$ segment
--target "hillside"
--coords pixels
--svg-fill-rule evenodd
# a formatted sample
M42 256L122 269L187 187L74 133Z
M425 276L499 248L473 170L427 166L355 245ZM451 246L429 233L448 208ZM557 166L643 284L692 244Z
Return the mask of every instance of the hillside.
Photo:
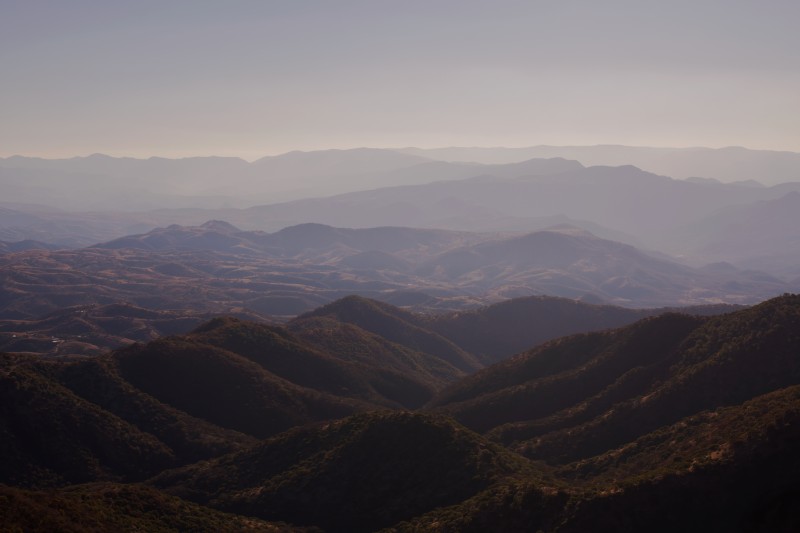
M2 398L0 417L0 438L4 460L0 469L0 480L5 483L27 486L45 486L101 480L140 480L176 463L172 450L148 433L77 395L56 381L40 374L30 367L28 361L3 356L0 378L0 394Z
M400 334L394 341L345 322L309 317L294 324L300 336L280 327L228 318L212 319L185 335L163 337L145 344L137 343L102 356L46 358L30 355L3 355L3 450L8 460L0 474L0 481L27 486L45 486L101 480L128 481L141 479L162 469L219 455L252 443L252 437L264 438L299 425L344 417L353 413L381 408L420 407L446 384L466 374L445 360L449 356L470 356L445 339L405 322L385 323L387 333L394 326ZM116 306L120 312L138 320L158 320L164 314L127 306ZM401 316L405 312L387 305L363 300L368 315L372 308ZM343 301L339 311L348 308L349 301ZM329 324L322 331L320 321Z
M99 524L146 524L169 531L193 522L198 531L212 530L216 521L289 531L296 526L259 522L255 517L330 531L598 531L793 531L800 523L797 510L800 428L800 296L788 294L745 309L714 315L725 308L701 308L693 315L670 312L652 315L620 328L582 333L552 340L464 377L438 353L445 348L463 350L430 327L438 320L358 297L346 298L290 322L286 328L227 318L212 319L186 335L167 337L95 357L2 356L0 420L2 435L4 502L0 525L35 531L75 519L74 531ZM533 297L438 319L462 334L477 324L488 331L511 313L573 313L579 323L607 313L611 319L634 319L622 309ZM438 396L421 412L390 410L423 389ZM526 322L521 318L504 331L521 340ZM55 488L46 493L22 489ZM103 516L87 518L94 509Z
M177 251L211 251L225 253L236 253L286 259L309 259L321 263L335 263L349 257L368 252L380 252L387 255L398 254L398 258L413 260L419 256L426 257L457 246L479 242L493 236L456 231L409 228L405 227L337 228L321 224L307 223L286 227L273 233L258 231L244 231L224 221L210 220L199 226L182 226L174 224L163 228L157 228L143 234L125 236L108 242L96 244L93 248L106 249L136 249L166 252Z
M413 315L394 306L356 296L352 296L334 302L299 317L299 319L315 317L331 317L340 322L349 323L409 348L436 356L462 371L471 372L482 366L474 357L443 337L417 325L418 318Z
M393 389L400 386L414 395L414 400L397 398L400 403L409 407L417 407L431 399L434 393L439 390L446 384L463 377L467 373L438 356L394 342L351 323L343 322L331 317L305 317L294 319L286 325L289 330L310 345L343 361L374 368L378 374L388 378L382 384ZM393 395L387 391L384 395L391 397ZM416 386L402 385L416 383Z
M597 455L663 426L708 409L738 404L761 394L800 383L796 358L800 317L800 297L787 295L744 310L707 319L674 314L646 319L625 328L558 339L466 378L443 392L434 405L471 427L490 432L491 437L511 445L530 457L557 463L569 462Z
M162 336L186 333L211 318L210 314L193 313L184 311L153 310L123 303L101 305L80 305L63 308L38 319L0 320L0 350L10 352L31 352L35 353L100 355L111 349L119 348L135 342L146 342ZM256 320L261 318L251 313L235 313L238 317Z
M188 338L196 342L230 351L253 361L269 372L298 385L342 397L358 399L389 407L420 407L446 382L452 381L464 374L433 353L412 352L409 348L356 328L349 328L344 336L330 328L316 334L305 329L308 334L319 340L316 346L306 341L303 334L296 336L287 329L231 319L215 319L195 330ZM370 351L369 357L357 358L352 355L363 349L364 344L383 347L382 351ZM409 355L416 357L416 361L405 359ZM433 380L432 372L442 372ZM314 324L306 324L306 329Z
M83 309L120 303L150 310L177 312L179 316L229 315L283 321L352 294L393 303L428 313L466 309L518 297L544 294L631 307L651 307L753 303L793 289L795 284L766 274L722 265L696 269L615 241L600 238L568 225L522 235L484 234L403 228L344 229L312 224L290 227L273 234L241 231L222 221L211 221L199 227L173 226L79 250L34 250L0 255L0 332L17 336L13 342L4 334L0 341L15 351L42 351L47 344L47 335L75 343L73 353L97 353L98 348L118 346L128 340L146 341L158 334L187 330L156 327L157 320L131 323L129 328L80 314ZM60 327L52 322L56 313L71 313L64 308L75 308Z
M145 346L137 345L115 352L112 357L115 368L125 380L161 401L197 417L221 426L263 438L303 423L345 416L369 407L358 402L300 386L273 374L257 363L244 356L189 338L171 337L152 342Z
M706 532L795 531L800 524L796 506L798 495L797 475L800 467L795 450L800 440L798 421L800 397L796 386L757 397L743 404L705 412L659 430L595 458L569 465L558 473L573 486L563 485L554 489L526 480L514 480L497 485L455 506L436 510L410 521L396 525L390 531L463 532L499 531L520 532L533 530L576 533L588 531L655 532L683 531Z
M521 236L495 239L482 243L458 248L438 255L420 264L417 273L430 279L485 292L500 298L539 294L577 298L588 296L619 305L642 307L719 302L738 303L735 292L763 291L764 298L783 283L760 273L739 272L734 269L726 273L710 272L690 268L671 261L649 255L629 245L598 238L586 232L568 226L552 228ZM712 295L720 295L719 301Z
M0 523L6 531L16 532L55 531L63 533L101 533L110 531L130 533L143 531L166 533L182 533L188 531L212 531L220 533L238 533L246 530L255 533L300 533L312 530L223 513L181 500L145 486L104 483L77 486L59 491L33 491L0 486L0 498L4 502L0 509Z
M422 323L428 328L444 336L476 356L487 365L495 363L549 340L579 332L585 332L623 326L645 317L672 311L701 315L711 315L734 311L741 307L730 305L694 306L672 309L667 308L631 309L551 296L531 296L513 299L476 309L431 315L422 318Z
M321 527L327 531L373 531L439 506L453 504L480 491L506 476L523 473L528 469L526 461L483 439L449 420L433 416L398 412L361 415L319 427L299 429L284 434L240 454L229 455L212 462L161 474L151 484L173 494L233 512Z

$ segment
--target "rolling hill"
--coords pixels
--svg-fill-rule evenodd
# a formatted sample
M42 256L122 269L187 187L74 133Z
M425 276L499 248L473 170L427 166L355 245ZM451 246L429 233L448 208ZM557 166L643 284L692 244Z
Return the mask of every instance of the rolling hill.
M228 318L213 319L186 335L169 337L95 357L2 356L0 428L3 450L2 491L1 525L37 531L63 524L70 531L97 524L134 524L140 527L215 529L219 523L269 531L308 527L331 531L642 531L793 531L798 524L800 417L800 296L788 294L748 308L706 317L669 312L646 317L626 326L557 338L465 377L439 374L447 365L436 352L454 343L437 330L475 344L464 332L471 328L491 328L513 314L554 313L573 314L585 325L608 313L610 319L636 319L624 310L555 299L525 299L434 319L361 298L347 298L296 319L283 328ZM453 379L422 411L386 410L377 396L366 402L363 393L386 376L382 371L430 385ZM522 337L523 319L495 334ZM725 309L699 308L706 316ZM39 493L23 487L56 487Z
M313 317L329 317L341 322L353 324L365 330L412 349L434 355L466 373L480 368L480 363L472 356L447 339L416 324L417 318L412 314L390 305L356 296L352 296L334 302L299 317L300 320Z
M566 225L522 235L490 234L397 228L341 229L310 223L272 233L239 231L228 223L213 221L199 227L173 226L79 250L34 250L0 255L0 320L35 321L67 307L124 303L156 311L179 310L186 315L221 314L270 317L283 320L352 294L395 303L421 311L460 310L517 297L544 294L633 307L655 307L718 304L750 304L794 289L795 284L760 272L727 267L692 268L615 241L606 240ZM3 330L19 336L20 331L4 325Z
M100 355L111 349L119 348L135 342L146 342L162 336L187 333L213 316L179 311L157 311L122 303L102 305L82 305L63 308L39 319L25 320L0 320L0 350L8 352L31 352L35 353ZM236 313L237 317L255 320L264 320L260 316L250 313Z
M422 323L428 328L439 333L476 356L487 364L495 363L549 340L575 333L607 329L626 325L645 317L664 313L671 309L630 309L563 298L544 296L534 296L513 299L472 310L459 311L424 317ZM697 306L674 309L687 313L701 315L720 314L736 310L738 306Z
M757 273L731 271L727 274L709 273L646 254L631 246L598 238L587 232L568 226L548 229L517 237L502 238L445 252L420 265L416 273L437 281L445 281L456 286L480 290L505 298L533 294L542 294L578 298L590 295L611 303L640 307L666 305L689 305L699 303L712 294L720 295L718 302L739 303L733 293L765 287L761 299L775 293L782 282L774 278L772 290L767 288L769 276ZM704 302L715 302L713 296Z
M153 480L152 484L172 494L233 512L303 525L317 525L328 531L374 531L439 506L454 504L486 488L504 477L528 471L527 462L447 419L422 414L381 412L356 416L320 427L298 429L284 434L240 454L228 455L213 462L164 473Z
M64 533L95 533L107 531L129 532L140 531L171 533L180 533L188 531L212 531L222 533L235 533L246 531L257 533L298 533L319 531L314 528L301 528L223 513L176 498L142 485L99 483L72 487L61 491L34 491L0 486L0 496L4 503L0 511L0 522L7 531L58 531Z
M569 485L553 486L527 480L513 480L496 485L457 505L439 509L393 527L390 531L463 532L500 531L519 532L534 530L575 533L588 531L655 532L683 531L704 532L795 531L800 523L796 505L798 496L796 476L800 468L795 451L798 441L798 390L796 386L757 397L743 404L706 412L657 431L599 457L575 464L560 472L558 477L570 479ZM574 477L576 471L589 477L578 482Z
M529 456L557 463L571 462L603 453L656 429L708 409L740 404L751 398L800 383L796 354L800 298L789 294L741 311L709 318L676 314L649 318L620 329L562 338L545 344L470 376L445 390L433 405L465 424L485 432Z

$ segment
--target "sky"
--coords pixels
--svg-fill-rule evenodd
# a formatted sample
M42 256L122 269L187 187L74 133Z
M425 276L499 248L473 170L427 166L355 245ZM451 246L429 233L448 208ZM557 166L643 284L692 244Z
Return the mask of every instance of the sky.
M96 153L136 157L237 156L250 160L287 151L359 147L507 146L621 144L640 146L745 146L749 148L800 151L800 3L796 0L595 1L561 0L369 0L86 1L0 0L0 156L68 157Z

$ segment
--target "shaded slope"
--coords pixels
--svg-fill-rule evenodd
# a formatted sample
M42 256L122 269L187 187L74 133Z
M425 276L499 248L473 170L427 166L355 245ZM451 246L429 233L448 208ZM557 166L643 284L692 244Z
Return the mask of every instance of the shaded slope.
M571 465L561 470L561 474L574 479L576 475L585 477L589 484L551 488L526 480L515 480L495 486L453 507L438 509L408 522L396 525L391 531L416 532L476 532L493 531L514 532L541 531L565 533L592 531L719 532L796 531L800 523L797 504L800 500L800 462L796 450L800 442L800 387L794 386L757 397L743 404L701 413L647 435L598 457Z
M216 456L252 443L252 436L263 438L305 423L327 420L378 407L421 406L446 382L463 374L438 358L412 351L350 325L341 324L349 333L335 342L339 354L369 353L369 357L331 356L281 328L221 317L205 324L187 336L163 338L144 345L139 343L98 358L45 359L38 357L7 356L4 360L6 456L13 458L2 478L11 482L39 484L89 481L99 479L137 479L167 467Z
M424 317L423 325L451 340L465 350L476 355L486 364L495 363L549 340L572 334L624 326L642 318L672 311L707 316L721 314L738 310L741 306L723 304L677 308L632 309L608 305L598 305L577 300L547 296L530 296L506 301L472 310L466 310Z
M442 505L454 504L511 474L525 471L528 467L525 461L446 419L421 414L383 412L359 415L321 427L297 429L274 438L246 452L226 456L211 462L164 473L152 481L155 485L175 494L225 510L301 524L315 524L328 531L372 531Z
M237 533L250 530L255 533L284 533L308 531L304 528L266 522L256 519L231 515L187 502L142 485L123 485L106 483L78 486L56 492L37 492L0 486L0 528L10 532L23 531L29 533L50 532L71 533L140 532L181 533L189 531L212 531L220 533Z
M620 450L612 461L619 466L619 470L608 469L609 475L624 475L626 468L649 466L653 473L626 481L621 489L583 504L568 521L564 531L573 532L584 531L598 523L615 524L624 516L623 529L627 531L746 531L796 531L800 524L797 504L800 500L800 463L796 451L800 441L800 395L796 386L758 397L739 406L725 408L687 419L673 426L643 438ZM600 457L598 463L606 462L608 457Z
M0 444L5 458L1 481L42 485L89 479L136 480L155 472L151 485L216 509L340 531L372 531L383 527L404 531L794 531L800 523L800 457L800 295L785 295L747 309L709 318L672 313L647 318L622 328L555 339L448 386L434 404L439 413L367 412L333 421L335 405L356 410L376 406L319 390L329 385L317 375L331 371L332 388L364 385L379 393L377 368L384 360L387 374L407 372L418 384L437 379L436 357L390 341L357 325L396 327L414 341L432 333L425 318L363 299L347 299L330 306L334 312L296 319L289 330L225 318L210 321L186 336L163 339L92 359L6 356L3 360ZM42 514L50 518L49 502L79 514L62 492L42 496ZM242 434L212 426L211 422L271 437L259 444ZM22 501L27 510L37 495L11 490L3 501ZM157 496L130 491L118 501L142 502ZM88 494L82 501L116 517L115 511ZM480 436L441 414L450 414L486 435ZM281 425L305 424L278 434ZM211 459L186 465L186 457ZM152 501L157 520L161 503Z
M288 329L306 341L341 359L371 365L378 365L382 368L398 372L408 376L414 376L431 385L440 386L464 376L465 372L437 357L421 351L412 349L361 328L356 324L340 321L331 316L305 316L293 320L287 324Z
M256 363L232 352L187 338L171 337L117 351L112 355L115 368L125 380L161 401L197 417L221 426L263 438L302 423L345 416L367 407L352 401L298 386L269 372Z
M84 482L100 479L141 479L176 463L173 452L157 439L118 417L77 396L68 389L38 373L23 359L3 355L0 376L0 441L3 458L0 474L2 482L29 486Z
M360 347L368 333L355 331L348 337L338 337L337 351L323 351L282 328L227 318L213 320L199 328L189 337L193 340L228 350L252 360L270 372L296 384L339 396L365 400L388 406L418 407L430 398L437 384L422 376L412 376L407 373L408 366L389 370L384 363L386 353L373 352L370 359L356 360L348 355ZM327 329L321 335L322 339L332 340L335 332ZM389 342L379 338L366 340L379 345L385 345ZM322 345L334 343L323 341Z
M82 398L122 419L158 439L174 452L177 464L184 464L238 450L254 443L255 439L239 432L228 430L187 414L137 389L115 372L110 357L97 358L37 364L37 370L50 376Z
M289 332L282 328L227 318L217 318L196 329L189 337L194 341L224 349L247 358L272 373L296 384L336 394L353 394L366 393L367 386L356 374L356 369L348 366L302 342Z
M477 359L437 333L427 330L419 325L416 316L391 305L352 295L315 310L300 317L331 317L341 322L351 323L403 346L438 357L462 371L473 371L481 367Z
M656 311L652 310L636 310L610 306L593 305L569 299L544 296L534 296L523 298L517 298L482 308L431 317L426 324L429 328L451 340L464 349L478 356L487 364L499 361L548 340L575 333L621 326L630 323Z
M191 416L159 401L129 384L113 371L107 358L51 360L13 355L1 355L3 403L2 414L4 461L0 481L30 486L43 486L108 479L115 480L142 479L164 468L180 465L238 450L253 443L255 439Z
M797 358L800 341L800 296L786 295L745 310L706 319L671 314L645 320L620 330L568 337L547 344L472 376L444 392L438 403L441 409L470 425L485 431L493 428L493 437L516 446L528 456L555 462L568 462L602 453L700 411L740 403L773 390L800 383L800 362Z
M685 338L675 353L676 359L661 382L655 384L639 398L631 398L617 404L605 415L579 427L558 431L524 447L531 456L545 456L562 461L593 455L634 439L638 436L706 409L736 404L780 388L800 383L800 361L797 356L800 346L800 296L785 296L733 314L712 318ZM569 445L561 447L568 440Z
M463 377L466 373L438 357L402 346L350 323L345 323L329 317L307 317L294 320L288 324L289 329L304 341L340 360L356 365L371 377L370 381L375 391L385 398L393 399L408 408L420 407L431 399L446 384Z
M738 462L746 463L758 447L783 446L800 438L800 386L795 385L757 396L741 404L704 411L682 419L677 423L660 428L606 453L570 464L560 469L560 474L569 479L586 480L596 484L608 482L637 482L673 473Z
M542 419L591 399L606 408L622 393L629 396L644 393L665 368L678 343L702 322L702 318L670 314L644 320L620 330L583 334L555 340L468 377L442 392L434 404L471 427L484 432L505 423ZM584 404L579 414L584 416L599 409L594 405Z

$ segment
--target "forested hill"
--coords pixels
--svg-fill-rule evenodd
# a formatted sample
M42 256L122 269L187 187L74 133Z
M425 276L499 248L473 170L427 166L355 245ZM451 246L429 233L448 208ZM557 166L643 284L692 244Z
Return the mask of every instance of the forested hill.
M257 531L288 531L303 527L332 531L678 531L792 531L798 528L800 417L800 295L785 295L748 308L713 316L668 312L642 318L626 326L558 337L472 374L454 363L481 362L453 332L496 322L497 308L466 315L464 328L444 335L461 317L434 320L364 299L345 299L280 328L227 317L208 321L188 334L135 345L100 356L46 357L11 353L0 357L0 420L4 505L0 517L6 530L98 531L104 528L211 531L221 520ZM515 302L507 310L525 308L525 302Z

